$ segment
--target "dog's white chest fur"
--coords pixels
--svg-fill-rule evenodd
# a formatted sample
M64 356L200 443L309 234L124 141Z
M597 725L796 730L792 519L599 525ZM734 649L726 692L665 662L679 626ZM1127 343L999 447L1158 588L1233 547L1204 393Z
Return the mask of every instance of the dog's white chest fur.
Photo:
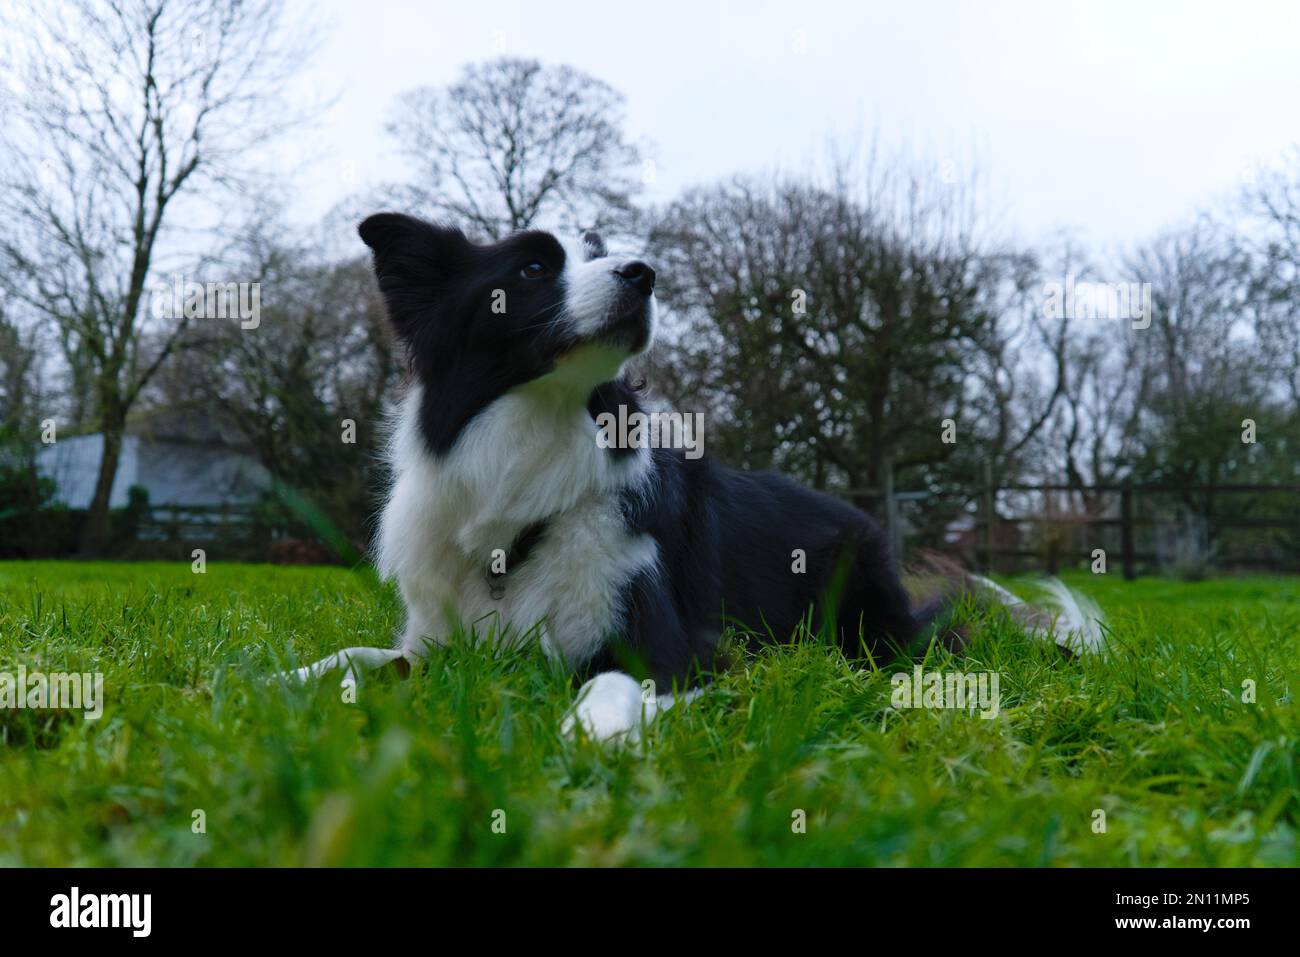
M628 535L619 506L617 490L648 476L647 456L632 454L619 463L597 444L595 424L583 408L576 408L553 382L544 381L504 395L471 420L448 455L435 458L426 448L419 430L420 385L413 385L400 408L389 452L394 481L381 521L378 551L380 573L397 581L408 612L400 649L423 654L429 644L445 644L457 623L481 640L512 642L539 640L545 651L576 667L589 659L621 624L623 595L630 578L657 565L657 549L651 537ZM547 528L524 562L494 580L489 574L495 559L498 569L522 530L543 519Z

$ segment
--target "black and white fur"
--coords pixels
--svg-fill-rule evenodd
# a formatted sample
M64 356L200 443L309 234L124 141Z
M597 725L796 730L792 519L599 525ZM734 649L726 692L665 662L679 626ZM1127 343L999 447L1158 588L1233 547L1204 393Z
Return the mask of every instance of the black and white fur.
M775 474L740 472L666 448L605 449L597 440L596 416L624 405L649 412L652 404L624 375L625 364L651 344L656 318L653 269L641 261L609 256L597 235L567 244L544 232L523 232L491 245L472 244L459 230L387 212L369 218L360 226L392 323L410 358L411 382L396 416L389 452L392 482L379 529L377 556L381 574L397 581L407 614L396 649L351 648L299 672L305 677L344 665L353 681L359 668L424 657L458 629L502 644L532 642L587 681L569 722L602 739L632 731L718 664L724 621L739 625L750 643L788 640L811 609L814 627L832 626L846 656L884 660L923 641L944 605L913 608L879 526L856 508ZM645 677L666 694L642 695Z

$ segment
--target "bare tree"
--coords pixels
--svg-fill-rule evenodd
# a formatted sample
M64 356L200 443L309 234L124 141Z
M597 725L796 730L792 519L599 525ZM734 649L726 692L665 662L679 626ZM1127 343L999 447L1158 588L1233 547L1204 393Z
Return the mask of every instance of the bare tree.
M1074 486L1114 482L1133 462L1142 385L1139 340L1126 334L1119 319L1094 319L1063 315L1057 319L1048 352L1057 368L1060 401L1053 411L1051 422L1042 430L1037 441L1038 471L1045 480L1065 479ZM1103 282L1096 265L1066 233L1057 246L1048 246L1041 271L1046 291L1048 282L1063 285L1068 282L1102 286ZM1083 497L1086 508L1094 512L1105 503L1085 493Z
M1256 316L1256 330L1261 346L1261 359L1267 362L1278 384L1286 391L1293 406L1300 406L1300 144L1289 152L1286 162L1275 168L1264 170L1247 192L1245 205L1249 224L1257 228L1244 234L1241 241L1251 262L1251 300Z
M1142 478L1179 484L1217 483L1249 473L1253 448L1240 440L1243 419L1268 419L1270 371L1251 332L1246 269L1228 225L1202 215L1186 226L1165 232L1141 247L1128 261L1128 270L1138 281L1151 283L1154 308L1150 329L1128 329L1141 380L1135 468ZM1184 503L1198 514L1210 514L1212 492L1186 493Z
M0 459L30 459L30 451L33 447L31 430L40 396L39 350L36 343L35 329L21 329L0 303Z
M248 448L279 484L320 508L355 545L363 546L376 504L372 497L379 485L374 475L383 438L383 404L401 369L399 355L366 256L335 263L324 261L314 243L289 240L290 230L274 218L243 234L235 250L240 270L267 290L257 328L245 329L236 324L195 324L185 331L184 348L160 374L145 400L163 410L199 413L215 431Z
M632 214L632 198L639 187L639 152L626 140L623 128L623 96L601 81L569 66L547 67L534 60L504 58L466 67L459 81L446 88L422 87L401 96L388 127L414 165L415 181L406 198L413 206L445 218L486 240L538 225L567 230L616 229L627 225Z
M1063 394L1063 415L1058 427L1051 430L1057 441L1066 482L1077 485L1112 483L1122 478L1131 467L1138 450L1137 430L1143 406L1146 383L1138 351L1140 343L1135 337L1119 331L1112 326L1078 330L1067 344L1065 356L1067 372Z
M187 319L158 323L146 305L148 285L164 254L186 252L184 229L212 211L181 203L237 184L250 167L246 154L294 121L277 103L285 81L312 48L311 33L286 25L280 0L75 0L57 5L33 4L11 22L27 47L6 72L9 99L0 157L0 212L7 226L0 240L0 262L10 292L56 328L76 383L90 387L93 422L104 437L103 454L83 538L83 550L93 551L101 544L128 411L175 347Z
M726 457L748 467L779 466L821 486L880 489L892 476L915 487L932 487L959 476L968 485L980 461L1013 462L1050 413L1057 389L1049 381L1045 393L1030 392L1010 327L1013 316L1024 317L1034 275L1032 258L991 244L977 235L979 221L971 190L940 184L916 169L872 165L851 180L838 172L825 187L785 180L768 182L743 179L690 193L662 213L651 232L652 250L665 265L661 300L679 331L672 370L682 397L714 412L710 443ZM961 426L961 441L944 443L942 421L950 416ZM1033 346L1045 333L1033 327L1019 337Z
M41 478L36 466L36 446L32 438L39 427L42 379L35 328L20 328L0 300L0 558L27 557L43 531L48 532L48 523L43 523L39 510L53 491L52 483Z

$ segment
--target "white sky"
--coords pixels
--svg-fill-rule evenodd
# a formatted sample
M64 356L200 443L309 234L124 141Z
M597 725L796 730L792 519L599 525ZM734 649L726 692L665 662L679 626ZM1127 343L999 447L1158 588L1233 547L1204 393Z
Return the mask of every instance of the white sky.
M1006 227L1032 241L1066 227L1100 248L1143 238L1229 193L1258 161L1275 162L1300 136L1300 2L1105 0L1090 3L929 0L817 2L813 0L660 0L654 3L469 0L451 3L392 0L327 0L309 5L328 29L323 49L304 77L304 90L338 96L312 133L291 139L294 160L312 159L298 179L292 212L305 220L322 215L348 193L407 173L383 127L396 94L417 85L452 81L463 64L505 52L579 67L625 93L630 133L655 143L659 179L649 198L668 199L685 187L744 170L810 168L830 136L848 145L878 132L882 144L937 163L978 161ZM801 30L807 52L794 51Z

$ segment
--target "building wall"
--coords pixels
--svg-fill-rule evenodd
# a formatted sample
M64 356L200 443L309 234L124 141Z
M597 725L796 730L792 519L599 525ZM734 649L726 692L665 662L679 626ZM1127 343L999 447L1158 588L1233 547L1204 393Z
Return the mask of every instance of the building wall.
M151 504L213 505L255 502L270 484L265 470L252 459L219 446L205 446L188 443L141 441L137 444L138 482L149 489Z
M223 447L184 442L147 440L131 434L125 437L110 500L111 509L126 506L131 485L140 485L148 489L151 504L213 505L254 502L269 485L267 473L252 459ZM103 448L103 436L98 434L64 438L37 451L37 469L56 482L55 500L74 508L87 508L92 498Z
M55 480L56 489L54 500L74 508L87 508L93 496L104 445L101 433L63 438L38 450L36 457L37 468L42 474ZM138 480L137 437L125 436L110 499L110 508L124 507L127 502L127 489Z

